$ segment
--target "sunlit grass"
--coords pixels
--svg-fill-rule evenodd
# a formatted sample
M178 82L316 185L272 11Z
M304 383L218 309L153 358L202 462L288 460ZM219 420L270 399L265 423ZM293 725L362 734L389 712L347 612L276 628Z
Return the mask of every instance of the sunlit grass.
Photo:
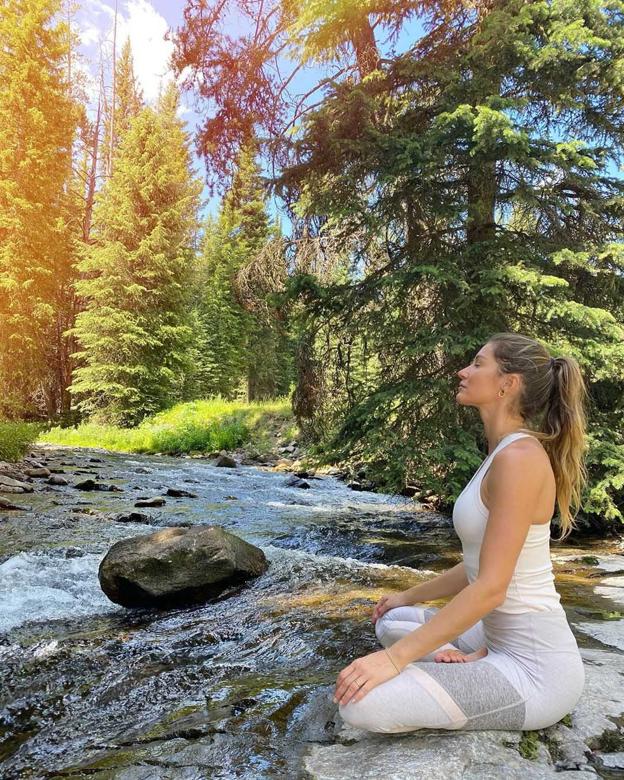
M135 428L124 428L87 422L72 428L53 427L38 438L40 442L81 447L95 447L118 451L141 453L204 453L246 446L261 452L275 445L276 435L281 439L296 438L298 430L288 397L275 400L247 403L239 401L229 401L219 398L182 403L145 420Z

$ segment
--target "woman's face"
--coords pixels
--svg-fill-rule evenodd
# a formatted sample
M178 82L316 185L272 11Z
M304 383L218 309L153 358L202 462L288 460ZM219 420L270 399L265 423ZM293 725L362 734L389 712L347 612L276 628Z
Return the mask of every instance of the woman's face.
M456 400L463 405L477 406L494 402L500 401L499 391L502 387L502 378L493 354L493 346L487 342L479 351L469 365L457 372L460 382L456 395Z

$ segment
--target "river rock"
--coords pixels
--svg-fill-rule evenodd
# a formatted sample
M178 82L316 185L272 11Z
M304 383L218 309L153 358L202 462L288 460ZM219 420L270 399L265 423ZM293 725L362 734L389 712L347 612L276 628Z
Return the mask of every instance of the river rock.
M163 506L166 502L165 498L160 496L150 497L138 499L134 504L135 507L156 507Z
M112 546L100 564L98 575L102 591L114 602L127 607L179 606L200 602L219 595L226 587L263 574L269 566L262 550L218 526L194 526L189 528L167 528L148 535L141 535L119 541Z
M62 486L67 486L69 483L67 479L57 474L53 474L47 479L47 483L51 485Z
M0 474L0 491L3 492L16 493L33 492L33 487L28 483Z
M49 477L51 473L49 469L42 466L43 467L32 468L28 468L24 470L24 474L29 477L34 478L42 478Z
M197 494L190 491L184 489L174 488L167 488L166 495L173 497L177 497L198 498Z
M233 468L237 467L237 463L235 459L228 455L220 454L214 464L215 466L220 467L228 467Z
M0 475L2 475L13 478L20 478L21 474L14 465L0 460Z
M290 487L295 487L303 489L310 489L310 484L306 481L294 475L287 478L284 484Z
M19 505L13 503L7 499L0 497L0 510L15 510L28 511L28 507L23 506Z
M129 511L131 512L112 513L114 514L109 515L109 519L115 522L122 523L133 523L146 524L150 525L154 523L154 518L146 513Z
M88 479L74 484L74 488L85 491L94 491L117 492L122 492L122 489L117 486L110 484L99 483L92 479Z

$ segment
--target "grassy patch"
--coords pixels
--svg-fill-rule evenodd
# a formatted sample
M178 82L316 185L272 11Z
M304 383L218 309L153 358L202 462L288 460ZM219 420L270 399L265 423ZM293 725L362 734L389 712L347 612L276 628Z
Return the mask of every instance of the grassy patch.
M0 421L0 460L14 462L22 458L30 446L36 439L42 427L34 423Z
M298 432L288 398L246 404L238 401L228 401L217 398L179 404L144 421L136 428L120 428L113 426L87 423L71 428L52 428L39 437L40 442L82 447L97 447L122 452L179 454L192 452L205 453L224 449L229 450L244 446L259 453L272 449L278 439L288 439L296 437Z
M518 749L522 757L529 760L536 760L539 755L539 746L540 742L538 734L536 731L523 731L518 747Z

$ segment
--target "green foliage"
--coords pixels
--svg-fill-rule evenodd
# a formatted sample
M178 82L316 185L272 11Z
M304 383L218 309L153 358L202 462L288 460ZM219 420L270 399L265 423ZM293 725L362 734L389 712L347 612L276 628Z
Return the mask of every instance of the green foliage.
M528 760L536 760L539 756L539 751L540 741L538 731L523 731L518 747L519 752L522 757Z
M40 441L49 443L89 447L100 447L112 450L142 453L152 453L159 452L173 454L196 452L206 453L220 450L253 445L261 449L266 448L268 433L276 428L280 430L286 425L292 425L292 411L286 398L247 404L218 398L179 404L170 409L143 420L139 426L130 429L87 423L71 428L53 428L41 435ZM288 434L292 435L292 430L287 430Z
M4 461L15 462L25 455L28 449L37 438L41 429L41 425L34 423L0 421L0 460Z
M121 53L115 64L115 101L114 110L109 109L105 118L102 157L104 175L109 176L114 163L114 158L118 149L120 141L127 131L133 118L139 114L144 105L142 91L136 80L131 45L128 37L123 45ZM111 140L111 129L114 137Z
M288 388L292 375L292 349L285 325L279 320L269 299L269 292L262 289L272 277L273 268L257 257L275 232L267 217L258 166L255 160L256 144L248 144L241 155L232 186L225 196L217 219L207 218L197 273L195 315L197 326L194 391L198 395L219 395L230 398L241 397L251 401L283 394ZM277 269L277 276L285 276L285 258L281 258L282 268ZM245 275L247 282L241 284L241 273Z
M146 107L131 122L120 143L112 176L96 198L92 245L87 247L79 266L82 276L76 287L85 304L72 331L80 344L71 390L81 411L96 416L99 421L130 425L183 397L186 378L191 367L192 322L189 316L189 293L192 274L193 248L201 183L193 178L187 138L181 123L171 111L171 98L158 112Z
M367 79L333 81L321 106L309 113L294 147L295 164L276 177L275 187L310 224L321 223L320 235L342 242L357 259L346 282L317 285L306 279L288 285L291 296L305 303L307 318L302 329L312 336L308 365L323 367L315 407L305 420L330 458L369 461L374 478L388 489L401 489L408 481L433 489L448 510L481 459L478 416L456 403L457 373L495 331L517 331L536 338L554 353L577 358L590 389L590 485L584 499L584 515L598 514L606 524L624 521L624 304L624 180L614 174L624 149L624 17L594 0L526 3L509 0L492 6L431 3L417 8L428 34L402 55L393 57ZM337 14L351 6L347 0L331 6L316 2L301 15L319 52L331 37ZM389 6L387 11L399 25L403 10ZM344 23L345 37L355 32Z

